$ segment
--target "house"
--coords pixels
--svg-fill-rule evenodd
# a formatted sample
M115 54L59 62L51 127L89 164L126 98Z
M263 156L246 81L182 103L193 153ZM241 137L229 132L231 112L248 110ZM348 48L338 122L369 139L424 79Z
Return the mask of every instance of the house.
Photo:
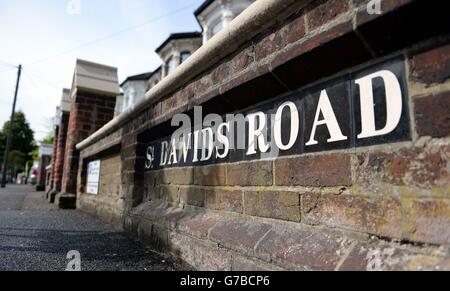
M219 32L225 27L244 10L256 0L206 0L194 13L196 18L202 28L203 44L204 44L215 35Z
M202 32L195 32L173 33L155 50L161 59L162 65L152 72L145 73L128 77L120 86L123 93L117 96L115 112L116 117L144 98L145 93L153 87L163 78L167 76L191 56L194 52L225 27L244 10L256 0L207 0L193 13L202 28Z
M196 50L202 46L202 34L199 32L186 32L184 33L175 33L170 35L156 50L156 52L160 57L163 63L162 68L162 76L165 77L172 73L176 68L190 57Z
M115 117L125 111L133 105L137 103L144 98L145 93L157 84L161 79L161 66L159 68L151 72L141 74L128 77L125 81L122 82L120 86L122 90L122 94L118 95L116 100Z

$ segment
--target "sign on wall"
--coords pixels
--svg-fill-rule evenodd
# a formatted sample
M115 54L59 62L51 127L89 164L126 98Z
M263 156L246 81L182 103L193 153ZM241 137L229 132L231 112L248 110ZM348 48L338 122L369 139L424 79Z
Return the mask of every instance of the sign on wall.
M208 116L190 124L187 118L178 118L178 123L183 126L171 136L151 143L146 148L146 162L144 166L146 171L156 170L165 168L203 165L251 160L270 159L285 156L339 149L344 149L411 140L411 134L407 88L404 58L398 58L310 87L241 113L224 116Z
M98 195L99 191L100 173L100 171L101 161L99 160L91 162L88 164L87 175L87 193L89 194Z

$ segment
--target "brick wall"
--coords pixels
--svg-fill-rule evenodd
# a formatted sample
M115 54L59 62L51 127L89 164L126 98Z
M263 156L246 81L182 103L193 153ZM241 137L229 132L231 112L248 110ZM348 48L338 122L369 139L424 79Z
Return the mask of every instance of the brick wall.
M62 183L62 192L72 194L76 194L79 157L79 153L75 146L80 142L99 129L114 117L115 97L99 94L89 93L78 90L72 104L68 126L64 162L64 167Z
M62 188L62 180L64 168L65 151L67 138L67 133L69 121L70 114L63 112L61 118L61 122L59 127L58 134L56 149L57 149L55 159L55 164L53 168L54 178L53 188L56 192L60 192Z
M50 165L51 161L51 156L47 156L45 155L40 158L39 165L38 183L37 187L38 191L45 191L46 181L47 174L46 172L46 168Z
M49 188L52 190L54 189L54 184L56 172L55 170L56 166L56 159L58 151L58 147L59 131L59 125L57 125L56 127L55 125L54 135L53 150L51 162L52 169L51 172Z
M97 216L114 225L120 226L122 222L122 217L124 208L122 187L121 166L121 162L120 155L115 155L102 158L101 163L100 174L99 191L98 195L86 194L82 188L79 192L78 201L79 199L79 207L92 214Z
M270 28L194 79L174 89L174 93L145 109L115 133L84 149L81 154L86 161L111 147L120 147L122 190L125 205L124 227L143 241L159 249L176 254L195 267L204 270L257 270L266 269L331 270L450 269L450 202L448 168L450 142L449 138L450 46L443 4L420 1L382 1L383 15L367 15L365 0L343 1L313 1L304 9L291 8L285 19L280 15ZM403 56L406 67L412 137L410 141L343 150L339 150L290 156L268 161L245 162L142 172L146 142L170 135L171 130L167 123L175 113L190 112L195 105L203 105L205 115L211 112L221 114L238 111L337 75L341 75L394 56ZM419 14L430 21L416 21Z

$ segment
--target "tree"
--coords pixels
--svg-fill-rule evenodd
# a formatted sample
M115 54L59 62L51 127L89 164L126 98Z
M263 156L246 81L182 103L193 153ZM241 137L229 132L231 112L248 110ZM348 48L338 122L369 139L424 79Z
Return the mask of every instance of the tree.
M14 150L9 153L8 163L9 161L9 167L13 170L13 174L14 176L18 174L16 173L22 172L25 170L26 156L24 153Z
M36 145L34 141L34 134L23 112L16 112L14 116L13 132L10 149L9 160L9 169L20 168L24 167L25 162L32 161L31 152L36 149ZM0 133L0 163L3 163L4 154L8 132L10 126L10 122L8 120L4 125L2 130ZM11 159L15 159L12 161L16 164L11 164Z
M43 144L53 144L54 142L54 134L52 133L50 133L38 143Z

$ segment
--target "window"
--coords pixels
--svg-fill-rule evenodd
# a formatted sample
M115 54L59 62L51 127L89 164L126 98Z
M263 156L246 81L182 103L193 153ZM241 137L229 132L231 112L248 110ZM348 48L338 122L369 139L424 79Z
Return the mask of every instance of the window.
M187 51L186 52L182 52L180 56L180 64L186 61L191 55L191 53Z
M165 74L166 76L173 72L177 66L175 59L172 57L171 57L166 61L165 68Z
M134 88L130 88L127 92L125 98L124 106L124 110L125 110L132 106L135 102L136 92Z
M223 26L222 22L218 22L217 24L213 26L211 33L212 33L211 37L215 35L222 30Z
M116 101L115 116L116 116L122 113L123 111L123 106L124 98L123 100L124 96L122 95L120 95L116 97Z
M122 111L122 112L126 110L128 107L129 99L128 94L125 94L124 97L121 109Z

